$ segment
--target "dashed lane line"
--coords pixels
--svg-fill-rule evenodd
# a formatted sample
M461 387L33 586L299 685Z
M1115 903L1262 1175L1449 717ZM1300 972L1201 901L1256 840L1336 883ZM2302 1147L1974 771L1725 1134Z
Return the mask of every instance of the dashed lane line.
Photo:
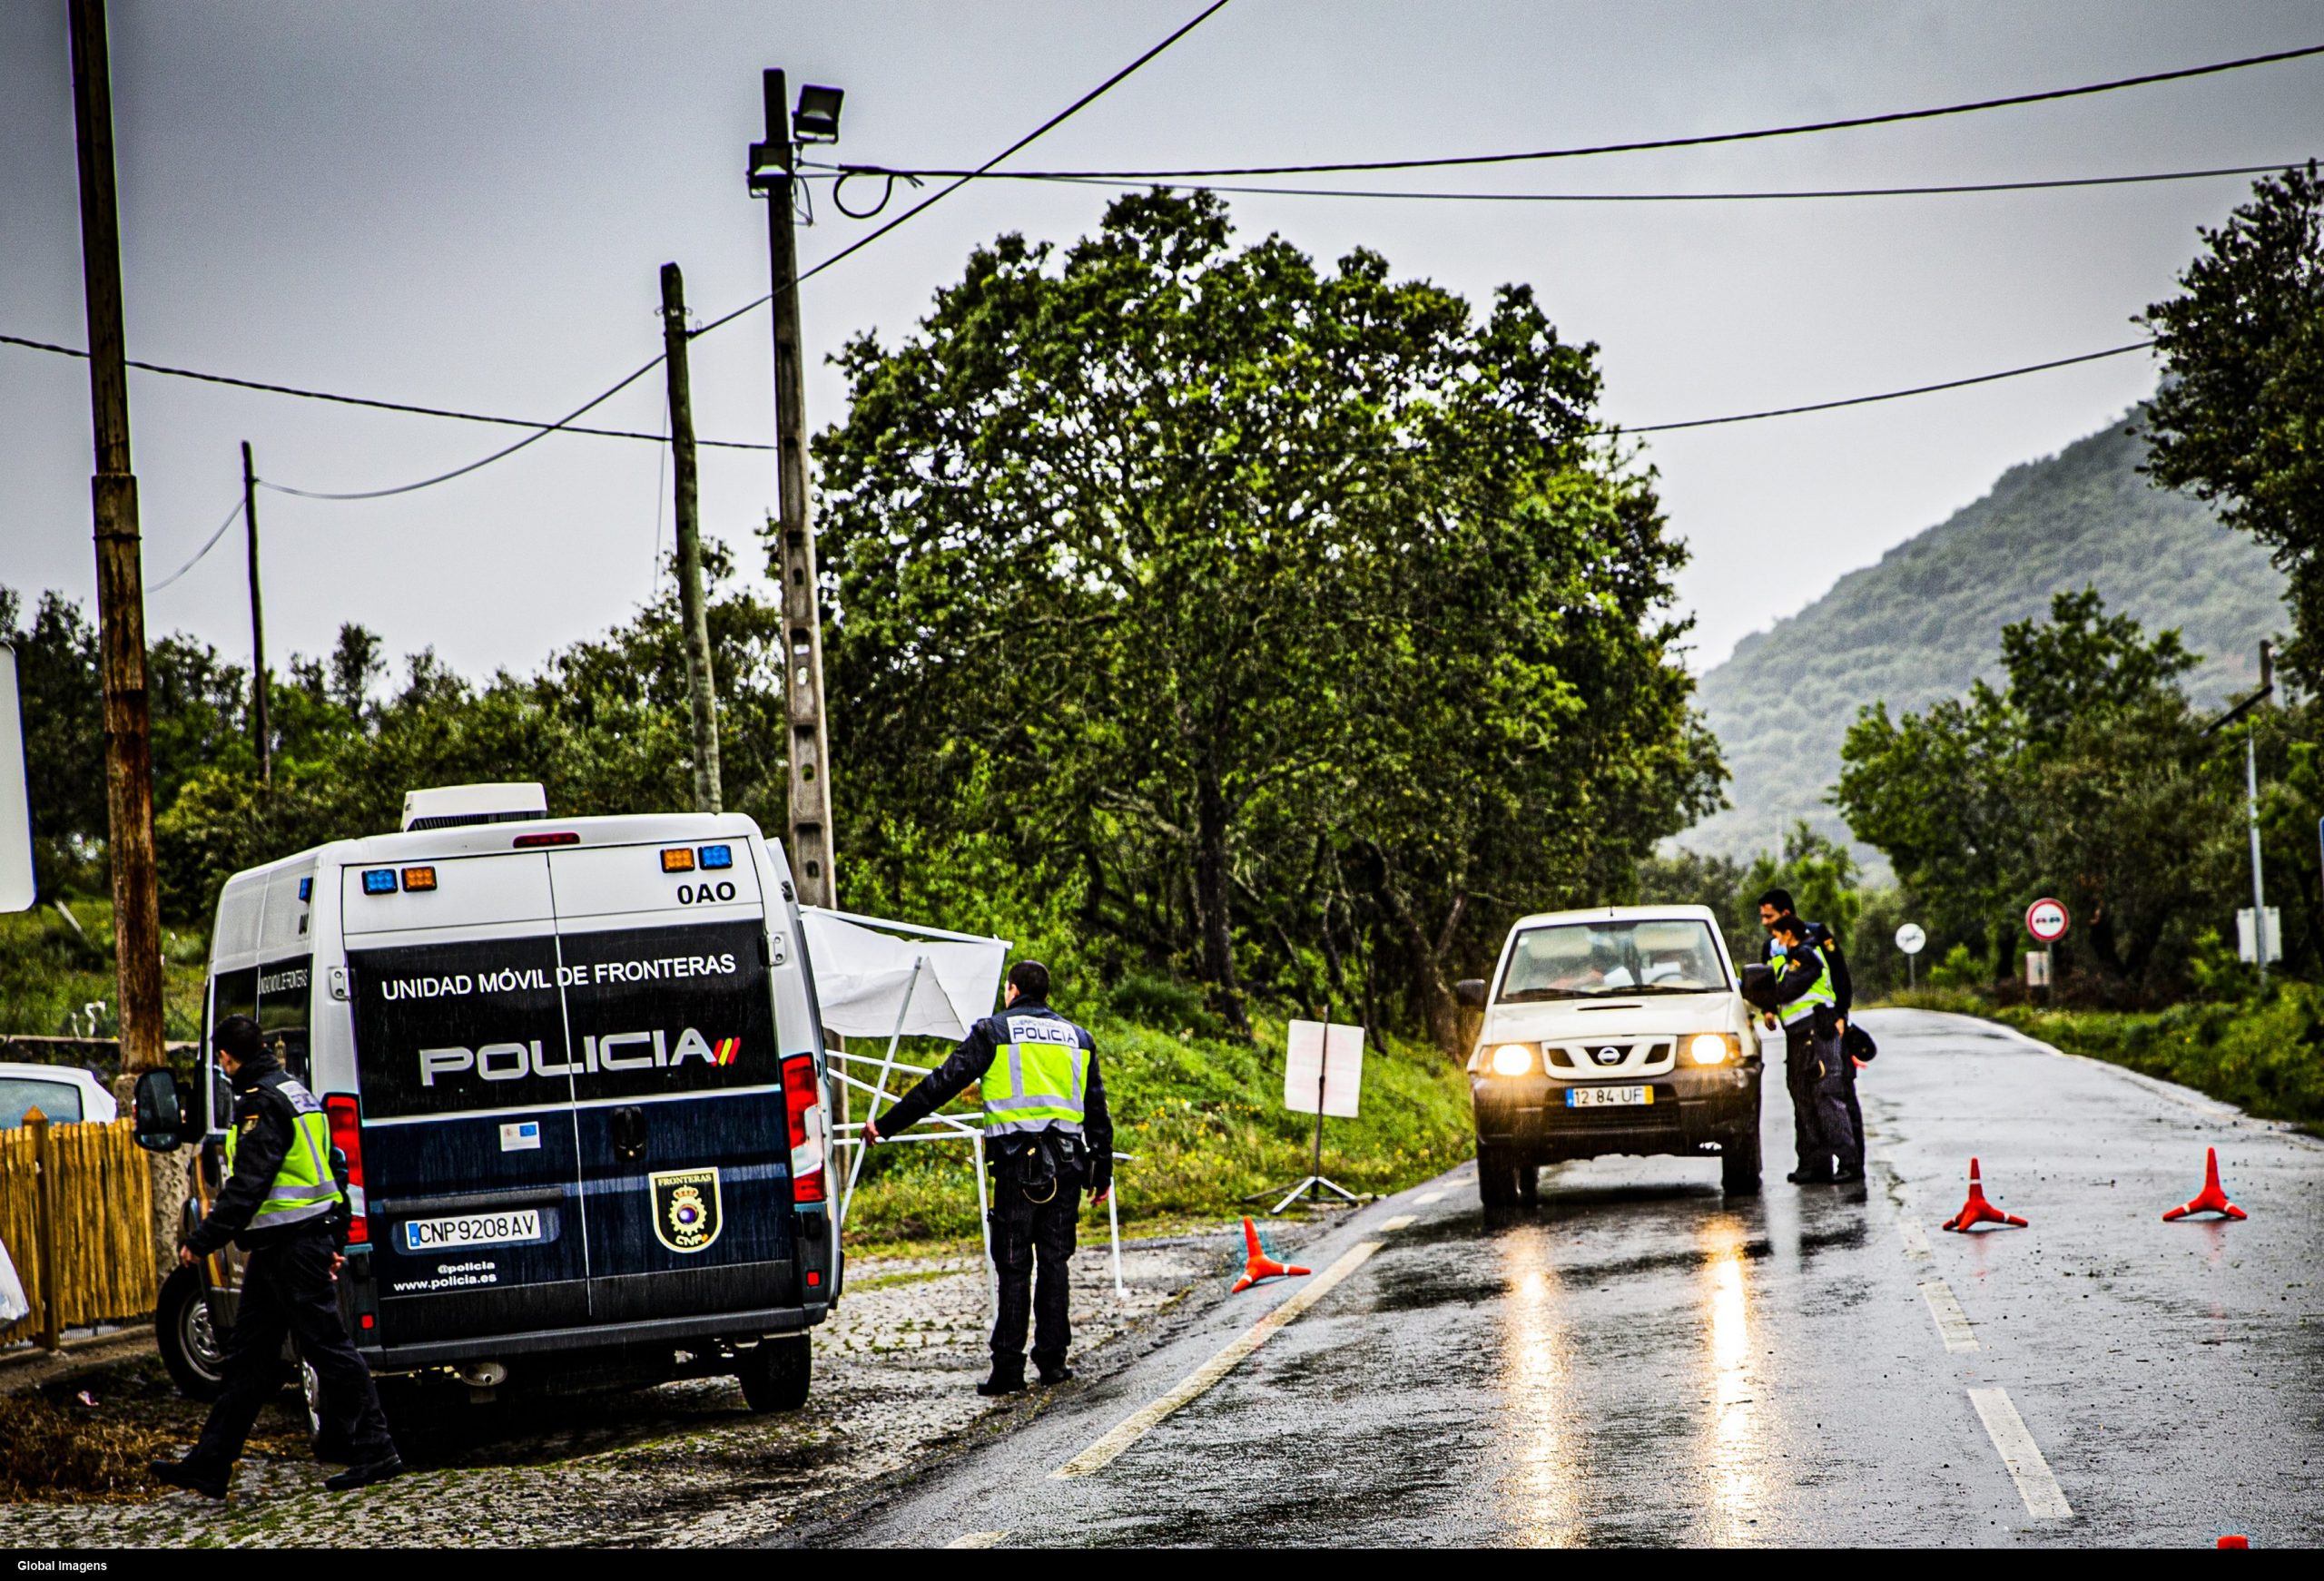
M1899 1217L1898 1222L1899 1232L1909 1258L1923 1260L1932 1256L1932 1247L1924 1229L1918 1223L1908 1217Z
M2020 1492L2030 1515L2036 1519L2070 1518L2074 1512L2004 1388L1970 1388L1970 1399Z
M996 1547L1009 1535L1006 1530L969 1532L959 1536L944 1545L947 1549L989 1549Z
M1980 1344L1964 1311L1946 1282L1941 1278L1922 1282L1919 1287L1948 1352L1978 1351Z
M1378 1228L1381 1232L1390 1232L1404 1229L1416 1222L1416 1215L1406 1213L1393 1216L1381 1223Z
M1053 1479L1068 1479L1088 1475L1104 1468L1151 1429L1216 1385L1275 1332L1291 1322L1384 1247L1381 1241L1359 1242L1165 1394L1140 1409L1050 1474Z
M1420 1194L1412 1200L1414 1206L1426 1206L1443 1200L1447 1194L1445 1191L1440 1189Z

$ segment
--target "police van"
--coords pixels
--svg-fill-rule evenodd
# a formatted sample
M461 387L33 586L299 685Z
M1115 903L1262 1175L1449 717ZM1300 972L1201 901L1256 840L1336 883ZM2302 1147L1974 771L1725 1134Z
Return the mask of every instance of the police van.
M785 853L746 816L697 814L548 819L539 785L422 790L408 796L400 833L337 842L232 877L222 891L212 939L201 1048L212 1061L210 1028L234 1013L254 1016L269 1046L324 1105L353 1215L340 1297L349 1332L376 1374L456 1375L478 1399L500 1390L649 1382L680 1375L734 1374L753 1409L795 1409L809 1391L809 1332L838 1299L842 1265L829 1201L830 1115L820 1018ZM162 1352L182 1387L214 1394L240 1274L236 1252L172 1273L156 1312ZM219 1188L231 1094L207 1062L198 1086L154 1072L139 1095L139 1139L154 1147L203 1143L189 1175L188 1225Z

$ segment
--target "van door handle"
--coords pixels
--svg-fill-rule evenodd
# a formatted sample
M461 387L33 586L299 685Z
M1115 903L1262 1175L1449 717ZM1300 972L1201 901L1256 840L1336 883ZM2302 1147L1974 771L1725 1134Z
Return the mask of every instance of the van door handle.
M644 1112L641 1106L631 1105L615 1108L610 1117L611 1140L616 1158L625 1163L641 1159L646 1151L647 1134Z

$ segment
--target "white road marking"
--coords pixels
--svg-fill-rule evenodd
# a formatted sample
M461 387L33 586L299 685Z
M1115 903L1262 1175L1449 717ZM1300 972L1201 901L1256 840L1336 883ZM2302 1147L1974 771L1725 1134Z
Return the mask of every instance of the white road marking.
M1139 1409L1050 1474L1053 1479L1067 1479L1088 1475L1104 1468L1151 1429L1216 1385L1277 1331L1290 1323L1384 1246L1383 1242L1368 1241L1358 1243L1271 1311L1167 1393Z
M949 1549L989 1549L996 1547L1009 1535L1006 1530L971 1532L960 1535L943 1546Z
M1416 1216L1407 1213L1393 1216L1380 1224L1378 1229L1383 1232L1395 1232L1408 1227L1416 1222Z
M1924 1229L1917 1222L1910 1218L1899 1218L1898 1223L1900 1234L1909 1258L1926 1259L1932 1255L1931 1245Z
M1948 1352L1965 1352L1980 1350L1980 1344L1964 1311L1945 1280L1939 1279L1922 1282L1919 1287Z
M1446 1193L1443 1190L1433 1190L1419 1195L1413 1199L1413 1205L1418 1206L1429 1205L1443 1199Z
M2073 1511L2004 1388L1969 1389L1970 1398L2003 1461L2014 1480L2031 1517L2036 1519L2069 1518Z

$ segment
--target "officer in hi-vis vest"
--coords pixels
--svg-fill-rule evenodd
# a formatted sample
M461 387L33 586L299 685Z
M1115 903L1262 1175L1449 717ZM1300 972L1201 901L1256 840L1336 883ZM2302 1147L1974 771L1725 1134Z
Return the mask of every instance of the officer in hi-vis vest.
M247 1252L233 1329L225 1348L222 1389L193 1450L182 1461L154 1461L150 1470L164 1482L220 1499L259 1411L282 1385L282 1346L288 1335L321 1380L324 1439L342 1448L349 1468L326 1479L325 1487L342 1491L394 1477L403 1470L367 1367L345 1332L332 1283L341 1264L347 1216L332 1164L328 1117L306 1087L281 1067L251 1017L236 1015L223 1018L213 1031L215 1054L236 1097L224 1149L229 1175L210 1210L179 1250L180 1262L190 1267L231 1242Z
M1111 1194L1112 1126L1092 1035L1049 1007L1049 973L1043 964L1027 959L1009 972L1004 1013L979 1020L948 1059L862 1130L868 1143L896 1135L976 1082L982 1095L987 1158L994 1177L990 1242L999 1276L1000 1303L991 1340L992 1373L977 1390L989 1396L1022 1391L1029 1311L1033 1329L1032 1356L1040 1383L1054 1385L1073 1376L1066 1362L1070 1339L1068 1274L1084 1185L1098 1204Z

